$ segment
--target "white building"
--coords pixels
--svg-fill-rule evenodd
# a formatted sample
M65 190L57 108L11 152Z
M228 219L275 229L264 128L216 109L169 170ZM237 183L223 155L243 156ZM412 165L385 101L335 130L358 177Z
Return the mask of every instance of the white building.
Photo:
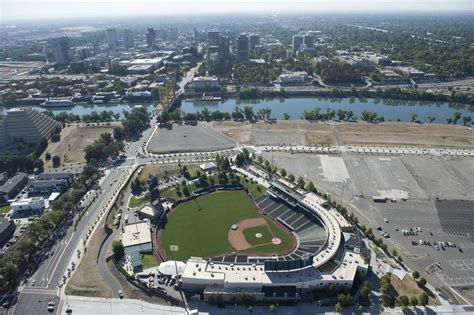
M211 89L219 87L219 82L217 77L195 77L191 82L191 84L192 88L201 90L210 89Z
M32 198L22 199L18 201L14 202L10 205L12 210L14 211L15 215L19 215L19 214L28 212L39 213L44 210L45 206L45 200L41 197L34 197Z
M307 73L303 71L298 71L300 72L292 72L284 73L279 76L279 82L284 84L287 83L304 83L309 78Z

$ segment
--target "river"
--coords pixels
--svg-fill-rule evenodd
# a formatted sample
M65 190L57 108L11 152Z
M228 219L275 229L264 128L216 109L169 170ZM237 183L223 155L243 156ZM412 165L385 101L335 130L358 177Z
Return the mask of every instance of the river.
M422 101L408 101L388 99L331 98L299 97L293 97L291 98L257 99L247 100L243 100L231 98L220 101L184 100L181 105L181 110L185 113L194 113L198 111L202 111L205 107L210 111L232 112L236 106L242 109L245 106L252 106L255 113L262 108L271 108L271 118L283 119L284 113L288 113L291 119L301 119L303 112L313 110L317 107L321 108L323 113L328 108L336 110L340 109L353 111L358 118L363 110L374 112L388 120L392 120L411 121L412 114L418 114L417 120L426 121L428 116L436 117L435 122L441 123L445 123L447 118L452 118L454 112L458 111L464 116L472 116L474 112L474 105L468 105L442 102Z

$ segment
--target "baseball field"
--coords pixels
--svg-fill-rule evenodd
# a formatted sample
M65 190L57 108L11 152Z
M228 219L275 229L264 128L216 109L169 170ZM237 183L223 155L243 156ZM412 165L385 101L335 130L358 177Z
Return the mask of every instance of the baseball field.
M167 257L173 260L173 254L170 250L170 245L178 245L179 249L176 253L176 260L185 260L192 256L205 257L212 257L236 252L248 254L259 253L270 255L278 255L290 251L295 244L294 236L284 228L262 215L249 197L242 191L228 191L212 193L178 205L168 216L167 222L164 228L160 233L161 247ZM239 225L235 231L230 228L233 224Z

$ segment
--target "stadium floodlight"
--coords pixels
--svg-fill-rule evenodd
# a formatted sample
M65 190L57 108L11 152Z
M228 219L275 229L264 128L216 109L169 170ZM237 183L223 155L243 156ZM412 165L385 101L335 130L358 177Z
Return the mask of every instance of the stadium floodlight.
M176 275L176 280L179 286L179 281L177 281L178 279L178 273L176 257L176 253L179 249L178 245L170 245L170 249L173 253L173 257L175 265Z

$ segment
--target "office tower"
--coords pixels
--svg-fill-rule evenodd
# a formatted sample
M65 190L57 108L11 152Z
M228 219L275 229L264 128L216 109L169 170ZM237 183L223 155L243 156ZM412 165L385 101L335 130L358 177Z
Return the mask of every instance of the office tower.
M170 28L168 34L168 40L172 41L176 41L178 38L178 28Z
M293 51L297 51L304 42L303 36L299 35L294 35L292 39L292 47Z
M106 29L106 36L109 47L110 48L114 48L118 46L118 34L116 29L114 28L110 28Z
M62 36L64 37L54 38L52 43L53 45L53 54L55 59L58 64L66 64L71 60L70 56L70 52L69 39L67 36Z
M208 46L219 46L219 36L220 36L219 32L215 31L209 31L208 34Z
M147 29L146 38L146 42L148 47L155 47L156 43L156 34L154 29L153 28L149 28Z
M237 50L237 57L238 61L245 62L249 60L249 37L245 34L241 34L237 39L237 44L236 42Z
M256 46L260 45L260 36L256 34L251 34L249 38L250 44L250 50L252 50L254 51Z
M128 49L129 48L133 48L134 46L134 36L133 32L129 29L125 29L123 33L123 39L124 47Z
M218 44L219 50L219 56L221 61L225 61L229 59L230 57L230 52L229 37L224 35L220 35L219 38L219 46Z
M303 42L307 48L314 48L314 36L312 35L305 35L304 38Z

